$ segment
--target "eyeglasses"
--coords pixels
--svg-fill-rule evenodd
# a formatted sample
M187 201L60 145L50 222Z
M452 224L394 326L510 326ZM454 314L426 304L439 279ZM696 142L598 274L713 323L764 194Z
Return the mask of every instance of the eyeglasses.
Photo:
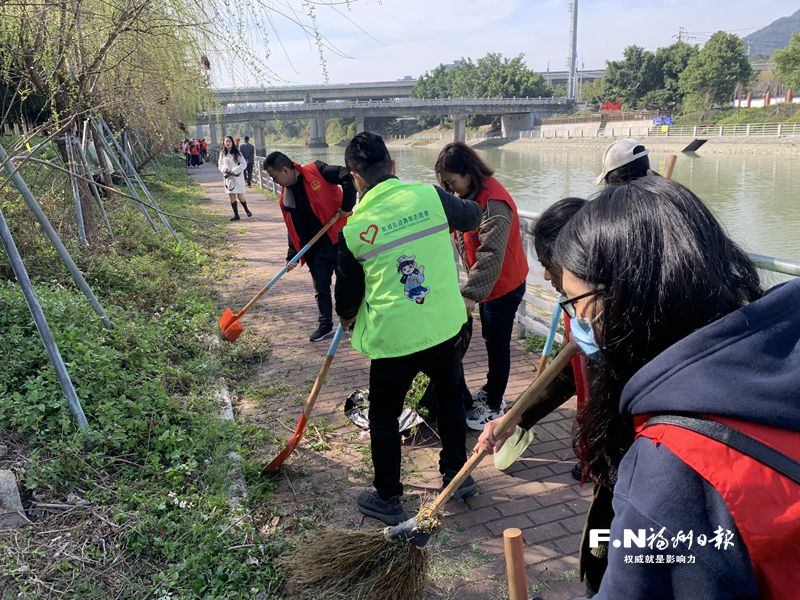
M591 290L591 291L581 294L577 296L560 301L559 304L564 312L571 318L576 318L575 302L584 298L592 296L597 294L600 290Z

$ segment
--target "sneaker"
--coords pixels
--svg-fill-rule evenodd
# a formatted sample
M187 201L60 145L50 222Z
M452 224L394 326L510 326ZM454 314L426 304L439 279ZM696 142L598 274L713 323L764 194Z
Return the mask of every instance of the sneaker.
M318 342L323 340L333 335L333 329L332 325L320 325L313 334L309 338L311 342Z
M505 414L506 408L506 402L503 400L499 409L495 410L490 408L487 404L483 403L477 404L473 410L466 415L466 424L469 429L476 431L483 431L485 424L490 421L501 417Z
M576 463L578 464L575 464L571 471L571 475L573 479L580 482L582 479L582 471L580 463Z
M458 488L450 498L454 500L458 500L468 498L477 495L479 491L478 485L472 477L468 476L466 480ZM443 475L443 484L439 491L443 491L452 480L455 475Z
M365 515L379 520L388 525L396 525L407 520L407 516L401 504L399 496L394 496L388 500L383 500L376 490L369 492L364 492L359 495L357 502L359 512Z

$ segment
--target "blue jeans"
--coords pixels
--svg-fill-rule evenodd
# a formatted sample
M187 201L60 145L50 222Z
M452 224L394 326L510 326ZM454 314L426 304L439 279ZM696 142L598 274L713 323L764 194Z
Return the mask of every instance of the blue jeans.
M516 313L526 290L526 286L524 282L516 289L496 299L480 303L479 308L483 338L487 349L488 363L487 383L483 387L487 393L487 405L494 410L499 409L507 385L510 372L510 343Z

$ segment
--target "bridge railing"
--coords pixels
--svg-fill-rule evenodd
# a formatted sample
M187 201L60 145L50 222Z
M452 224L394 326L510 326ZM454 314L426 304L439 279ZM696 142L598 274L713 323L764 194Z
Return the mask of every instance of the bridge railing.
M263 102L244 105L222 106L221 110L202 113L204 117L217 114L236 114L252 112L256 109L285 112L332 109L354 109L419 107L423 106L428 107L432 106L453 107L467 104L473 106L524 106L565 104L571 102L565 97L515 97L511 98L443 98L421 99L402 98L389 100L364 100L317 102L267 103Z

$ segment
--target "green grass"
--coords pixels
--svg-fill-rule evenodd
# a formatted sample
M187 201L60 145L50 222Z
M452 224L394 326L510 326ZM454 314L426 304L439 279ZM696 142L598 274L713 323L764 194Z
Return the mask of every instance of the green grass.
M245 333L236 344L213 344L219 308L214 285L228 266L225 238L218 221L201 212L201 190L189 181L180 162L161 166L161 178L149 177L147 183L165 211L204 222L172 218L182 242L178 246L166 235L154 235L139 211L120 198L107 202L116 242L103 233L94 252L78 248L66 183L41 167L22 170L115 324L113 331L105 331L15 193L7 187L0 194L0 206L12 226L39 298L88 419L90 432L81 435L74 421L4 255L0 257L0 393L0 442L9 446L9 455L0 460L0 467L15 469L25 501L76 505L72 510L31 512L34 526L15 532L0 532L0 567L6 592L21 598L61 597L66 598L250 598L260 593L274 599L284 577L275 566L275 558L287 549L280 533L262 534L250 520L233 516L226 495L232 450L243 455L242 469L253 484L252 497L260 502L270 497L274 484L257 481L256 451L266 442L264 432L220 420L213 394L221 376L234 378L266 360L267 346Z

